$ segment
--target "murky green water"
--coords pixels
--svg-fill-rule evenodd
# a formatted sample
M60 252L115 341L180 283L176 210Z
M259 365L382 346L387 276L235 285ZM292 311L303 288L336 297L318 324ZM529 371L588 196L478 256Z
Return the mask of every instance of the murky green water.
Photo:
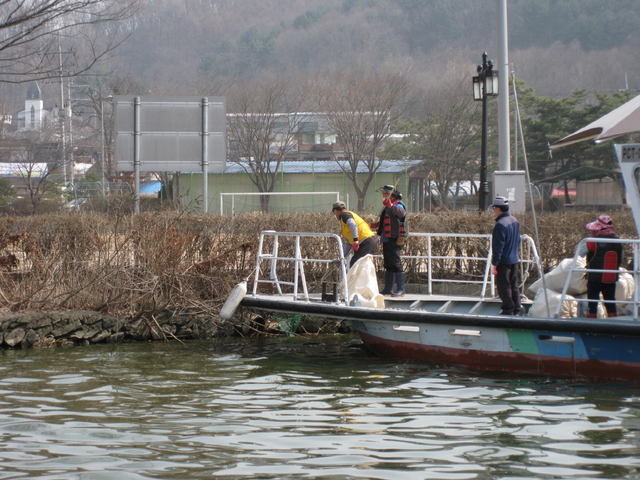
M212 342L128 344L0 352L0 478L83 479L308 478L357 479L577 479L640 478L640 386L617 384L587 384L536 378L470 375L465 371L377 359L363 350L355 337L340 337Z

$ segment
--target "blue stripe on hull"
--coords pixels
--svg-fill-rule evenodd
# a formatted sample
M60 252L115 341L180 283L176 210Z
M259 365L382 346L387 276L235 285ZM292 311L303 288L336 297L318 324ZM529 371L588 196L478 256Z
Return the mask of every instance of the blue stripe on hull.
M591 335L581 335L587 352L590 359L598 359L604 361L628 363L636 363L640 362L640 345L637 339L622 337L606 337Z
M589 359L590 357L586 349L581 335L573 334L563 334L560 336L551 332L527 332L532 335L537 346L539 354L546 357L557 357L571 359L571 358L582 359ZM564 339L572 339L572 342L563 342Z

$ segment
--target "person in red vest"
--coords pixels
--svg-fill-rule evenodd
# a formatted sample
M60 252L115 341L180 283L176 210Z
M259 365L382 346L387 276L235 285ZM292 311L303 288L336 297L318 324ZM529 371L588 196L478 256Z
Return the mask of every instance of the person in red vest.
M593 222L589 223L584 227L593 232L594 240L583 243L578 253L582 256L586 256L586 269L601 270L613 270L608 272L587 272L587 298L594 301L588 301L588 309L587 318L597 318L597 308L601 293L604 300L615 301L616 282L619 278L619 269L621 264L623 251L621 243L612 243L598 242L597 239L618 239L614 232L614 223L609 215L601 215ZM616 303L605 302L605 306L609 318L617 316Z
M376 230L383 248L383 260L385 271L385 286L379 293L396 297L405 297L405 274L401 260L400 253L403 247L405 238L408 233L408 225L406 219L406 209L402 201L402 194L391 185L386 185L378 189L382 193L383 201L383 208L381 212L379 221L369 224L371 228ZM393 291L394 283L397 284L398 289Z

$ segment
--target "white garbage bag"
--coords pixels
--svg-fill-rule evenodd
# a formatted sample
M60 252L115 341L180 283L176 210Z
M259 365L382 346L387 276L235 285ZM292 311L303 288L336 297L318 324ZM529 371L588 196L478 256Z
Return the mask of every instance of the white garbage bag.
M628 302L632 300L634 292L635 284L632 274L627 273L627 269L621 268L618 282L616 284L616 289L615 296L617 301L622 303L616 303L617 315L630 315L632 310ZM604 302L598 302L597 313L597 318L607 318L608 316ZM588 311L588 302L579 302L578 310L579 310L578 316L585 316ZM576 295L575 298L580 299L587 299L587 293L580 295ZM602 300L602 295L600 295L600 299Z
M577 299L582 299L586 301L578 302L578 312L577 317L586 317L588 310L587 294L586 293L574 296ZM604 303L598 301L597 312L597 318L601 319L603 318L607 318L608 316Z
M562 292L567 278L568 277L573 259L567 258L561 261L553 270L545 274L544 278L545 280L544 285L541 278L529 286L529 290L532 294L536 294L544 286L548 289L557 292ZM574 271L571 275L571 279L566 293L570 295L579 295L587 292L587 280L584 272ZM578 257L575 268L580 269L586 268L586 259L583 257Z
M361 306L375 308L385 308L384 296L379 293L377 278L374 264L371 255L367 255L360 259L351 267L347 273L347 289L349 304L356 306Z
M627 270L623 268L620 268L619 280L616 284L616 300L621 301L628 301L633 299L635 288L635 282L633 276L627 272Z
M532 317L537 317L548 318L548 315L553 316L560 301L562 296L560 293L547 289L547 295L544 294L544 289L540 288L536 294L532 305L529 310L528 315ZM577 316L577 303L572 296L566 295L559 312L559 318L572 318ZM549 311L549 315L547 312L547 301L548 299Z
M620 316L629 315L633 315L633 299L635 288L635 282L633 276L628 273L626 269L621 268L618 282L616 284L616 294L615 296L617 301L622 302L616 304L617 308L617 314Z

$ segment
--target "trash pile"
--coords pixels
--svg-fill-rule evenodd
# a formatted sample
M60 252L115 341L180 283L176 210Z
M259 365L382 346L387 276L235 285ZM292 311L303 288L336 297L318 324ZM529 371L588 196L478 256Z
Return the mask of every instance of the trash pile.
M587 309L587 301L575 301L575 299L587 299L587 282L586 273L582 271L586 268L586 257L578 257L575 266L572 270L573 259L569 258L564 259L551 271L544 275L544 284L542 277L528 287L528 291L535 297L528 314L533 317L542 317L553 316L561 300L565 283L569 280L566 293L559 312L559 318L585 317ZM616 284L616 295L618 315L630 315L631 311L627 311L628 303L633 297L635 287L634 278L624 268L620 268L619 280ZM604 305L599 302L597 318L608 318ZM549 308L547 312L547 303Z

